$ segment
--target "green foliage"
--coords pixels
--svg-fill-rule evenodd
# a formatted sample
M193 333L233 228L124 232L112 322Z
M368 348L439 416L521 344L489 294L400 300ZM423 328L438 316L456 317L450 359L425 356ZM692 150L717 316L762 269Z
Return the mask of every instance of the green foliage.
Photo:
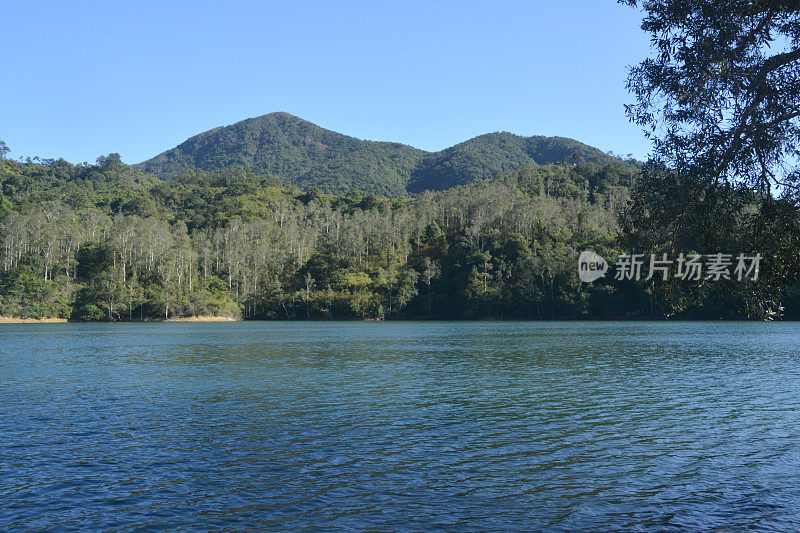
M77 278L85 281L89 281L97 278L111 268L114 262L114 251L110 245L106 243L98 244L85 243L79 247L75 254L75 260L77 263L76 274Z
M321 128L309 122L285 113L272 113L259 117L248 119L226 127L217 128L193 137L176 147L136 166L143 171L166 177L174 177L187 170L200 170L216 172L238 167L262 176L279 176L286 182L305 188L316 186L329 192L343 192L355 188L379 194L399 195L405 193L405 180L418 160L425 152L397 143L363 141Z
M637 98L636 103L627 107L629 118L645 127L654 141L654 154L657 160L677 172L704 183L742 183L759 192L766 193L777 186L778 193L789 195L795 204L800 203L800 166L797 159L800 153L800 12L796 1L765 1L717 0L710 2L679 0L619 0L645 11L642 29L650 34L655 54L630 70L628 86Z
M758 201L742 192L700 191L666 173L657 180L649 169L642 175L636 165L617 160L585 161L575 149L568 164L533 164L444 190L423 192L412 198L392 199L348 188L346 194L332 195L312 186L303 191L238 167L218 172L186 171L176 180L164 181L125 166L114 153L98 159L97 165L72 165L60 160L38 162L0 161L0 313L15 316L57 316L83 320L153 320L202 315L240 316L247 319L554 319L658 317L754 317L798 313L800 288L784 281L797 278L793 265L800 230L795 211L785 202ZM761 284L676 290L654 284L602 280L589 285L578 282L576 264L579 253L589 247L609 259L635 244L642 252L758 242L781 260ZM618 216L623 209L623 240L619 240ZM715 213L720 221L712 226L703 213Z
M591 162L604 163L618 160L596 149L570 139L555 137L522 137L506 133L495 133L480 136L440 152L430 153L397 143L364 141L321 128L309 122L285 113L273 113L209 131L193 137L176 147L134 167L140 170L180 180L186 171L222 172L237 167L261 176L279 176L285 183L309 190L303 200L307 202L321 190L331 193L344 194L353 189L376 195L401 196L426 190L441 190L483 179L490 179L500 172L513 172L521 166L535 166L539 164Z
M790 200L764 196L747 189L723 184L705 184L661 166L647 165L632 192L632 200L621 215L622 241L627 248L674 257L680 252L708 254L721 253L760 253L765 258L757 281L731 281L692 283L674 279L651 282L648 288L648 298L661 314L668 317L712 318L723 317L775 318L785 313L789 316L797 316L798 294L800 287L800 213Z
M623 243L630 249L656 253L761 253L765 260L757 281L686 283L676 279L650 282L645 290L650 306L666 317L717 318L798 316L800 261L800 167L798 161L800 138L800 11L796 2L720 0L713 2L674 0L619 0L644 11L642 29L650 34L654 55L629 70L628 87L638 100L627 108L629 119L642 126L653 141L653 156L632 190L632 201L621 217Z
M490 179L500 172L508 173L523 168L562 163L569 164L584 162L606 163L616 159L595 148L586 145L572 139L557 137L523 137L504 132L483 135L430 155L423 159L419 165L413 172L408 187L409 191L415 193L427 190L444 190L454 186L467 184L480 179Z
M44 318L48 317L68 318L72 313L70 293L71 285L62 276L52 280L44 280L42 262L31 256L16 268L12 270L0 272L0 316L12 316L24 318Z

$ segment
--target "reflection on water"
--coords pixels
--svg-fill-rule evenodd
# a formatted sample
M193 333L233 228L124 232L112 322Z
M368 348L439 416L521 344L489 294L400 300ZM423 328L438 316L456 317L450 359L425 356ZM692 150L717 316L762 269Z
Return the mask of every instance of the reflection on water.
M375 530L598 530L797 529L800 525L800 375L799 324L739 323L236 323L232 324L97 324L1 325L0 334L0 529L175 529L296 530L301 528Z

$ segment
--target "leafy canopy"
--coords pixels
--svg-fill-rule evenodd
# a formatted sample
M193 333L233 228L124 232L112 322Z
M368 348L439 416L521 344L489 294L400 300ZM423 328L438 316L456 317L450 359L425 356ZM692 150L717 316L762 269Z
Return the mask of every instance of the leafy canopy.
M172 179L186 171L222 172L236 167L261 176L276 176L284 183L307 189L314 187L328 193L344 194L353 189L384 196L406 196L426 190L442 190L484 179L490 179L500 172L512 172L521 167L557 163L595 162L601 164L620 161L597 149L571 139L556 137L523 137L506 133L493 133L480 136L438 152L428 152L398 143L365 141L325 129L287 113L272 113L198 134L176 147L134 167L139 170Z
M800 6L795 0L618 0L645 11L642 29L650 33L655 54L630 70L627 86L637 98L637 103L626 107L629 118L646 128L654 143L655 156L661 163L702 182L715 183L721 182L739 183L765 193L777 189L786 194L792 192L796 200L800 174Z

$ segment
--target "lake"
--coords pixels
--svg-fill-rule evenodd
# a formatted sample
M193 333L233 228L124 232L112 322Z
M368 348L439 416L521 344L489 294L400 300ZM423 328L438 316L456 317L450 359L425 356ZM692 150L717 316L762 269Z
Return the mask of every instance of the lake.
M671 530L730 529L797 530L800 524L800 323L412 323L241 322L204 324L0 324L0 530L375 530L388 531Z

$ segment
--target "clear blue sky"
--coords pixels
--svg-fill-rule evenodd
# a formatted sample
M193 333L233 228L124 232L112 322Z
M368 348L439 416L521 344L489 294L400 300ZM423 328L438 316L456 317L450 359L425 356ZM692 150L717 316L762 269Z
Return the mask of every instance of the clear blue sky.
M62 157L73 162L93 161L100 155L118 151L126 163L135 163L153 156L204 130L275 111L286 111L333 130L364 139L397 141L434 151L486 132L507 131L523 135L558 135L572 137L605 150L644 157L650 148L638 127L627 122L622 105L631 101L624 87L626 68L648 54L649 40L639 28L640 14L611 0L452 2L249 1L123 2L39 2L33 0L3 3L0 25L0 136L12 150L10 156Z

